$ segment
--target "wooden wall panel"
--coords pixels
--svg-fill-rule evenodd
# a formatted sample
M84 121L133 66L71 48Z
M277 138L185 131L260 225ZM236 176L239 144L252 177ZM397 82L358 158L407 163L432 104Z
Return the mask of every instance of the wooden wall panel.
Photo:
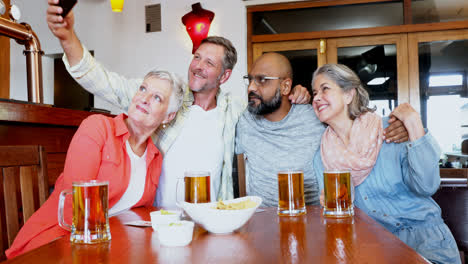
M44 147L47 154L47 168L49 187L53 186L56 180L63 170L67 150L73 136L76 131L77 127L71 127L49 126L45 125L16 123L12 124L7 122L0 121L0 145L32 145L30 144L40 145Z
M40 125L31 126L27 124L16 123L14 124L7 124L4 122L0 121L0 145L32 145L32 144L45 146L44 147L47 153L66 153L69 143L75 132L78 127L64 127Z
M47 172L48 176L49 186L50 187L54 185L56 180L60 175L63 171L66 157L66 152L64 153L47 153L47 161L48 165Z
M67 149L78 127L84 119L93 113L89 112L51 107L42 105L32 104L27 104L0 101L0 145L39 145L43 146L47 154L47 168L49 187L53 186L57 178L63 172Z

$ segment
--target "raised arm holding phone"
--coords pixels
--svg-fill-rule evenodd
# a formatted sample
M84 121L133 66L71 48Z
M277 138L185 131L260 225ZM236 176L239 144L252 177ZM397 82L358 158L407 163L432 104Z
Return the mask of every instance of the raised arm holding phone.
M73 0L48 0L49 5L47 11L47 22L50 29L54 35L58 38L63 49L71 66L75 65L82 59L83 51L81 43L74 31L73 27L74 25L74 15L70 8L68 9L69 5L65 5L61 6L59 2L66 2L68 1L73 2ZM64 11L68 10L68 12L64 15Z

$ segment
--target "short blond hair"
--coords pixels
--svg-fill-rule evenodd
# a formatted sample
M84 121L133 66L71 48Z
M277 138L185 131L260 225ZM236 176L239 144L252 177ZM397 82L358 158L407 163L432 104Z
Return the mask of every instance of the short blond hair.
M177 112L181 106L183 101L183 97L186 89L186 85L179 76L172 72L167 71L163 70L154 70L147 73L144 78L145 80L148 78L156 78L162 80L166 80L170 82L171 86L171 92L170 99L167 111L167 115L173 112Z

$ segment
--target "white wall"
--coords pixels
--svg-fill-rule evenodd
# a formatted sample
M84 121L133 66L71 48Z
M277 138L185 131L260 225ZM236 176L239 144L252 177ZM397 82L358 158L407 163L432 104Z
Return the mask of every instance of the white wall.
M180 18L191 10L191 6L197 0L126 0L122 14L111 12L109 0L79 0L74 9L75 15L75 29L80 39L89 49L94 50L95 57L109 69L129 77L142 77L149 70L156 67L163 68L178 73L186 79L188 67L192 56L191 51L192 47L190 39ZM246 31L246 14L244 2L240 0L201 0L202 7L215 12L215 17L211 26L210 35L221 35L231 40L238 51L238 62L229 81L223 85L221 89L228 89L239 96L246 97L246 89L241 78L247 72ZM12 4L18 5L23 13L20 21L29 23L40 39L43 51L47 54L61 53L62 50L58 41L48 29L45 19L47 0L11 0ZM10 95L12 99L27 100L27 95L25 65L25 59L22 53L23 47L11 41L11 76ZM162 19L162 32L145 33L144 12L144 5L161 3ZM53 74L50 69L53 65L50 58L44 57L43 61L44 71L44 95L45 103L53 104ZM120 111L96 98L94 107L109 109L116 113Z

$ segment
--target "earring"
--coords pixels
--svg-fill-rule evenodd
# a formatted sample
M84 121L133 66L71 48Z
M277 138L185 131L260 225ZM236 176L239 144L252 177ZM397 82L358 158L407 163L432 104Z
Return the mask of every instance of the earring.
M162 127L165 129L167 127L166 122L165 124L164 122Z

